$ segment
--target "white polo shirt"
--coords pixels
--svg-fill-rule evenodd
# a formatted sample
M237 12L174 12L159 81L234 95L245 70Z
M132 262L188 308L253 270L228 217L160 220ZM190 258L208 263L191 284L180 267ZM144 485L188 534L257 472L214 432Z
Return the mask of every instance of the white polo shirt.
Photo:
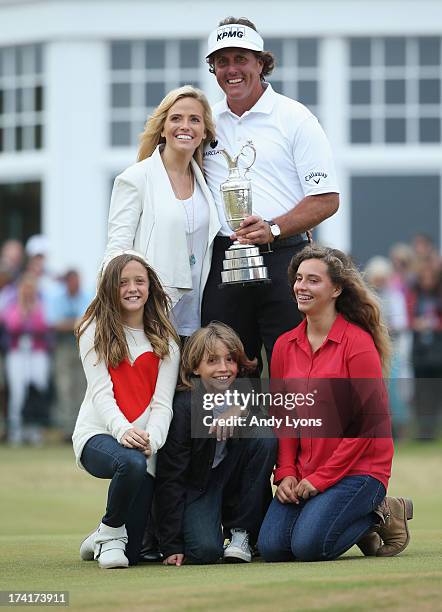
M234 114L229 108L225 98L214 106L213 111L216 128L216 140L207 146L204 155L204 168L206 179L216 203L221 224L220 235L230 236L232 232L227 224L220 192L220 184L226 180L228 175L227 162L219 150L226 149L230 156L235 156L246 142L251 140L256 148L256 160L248 175L252 183L253 213L268 221L291 210L306 196L332 192L339 193L330 146L323 130L315 116L302 104L275 92L268 83L265 91L254 106L240 117Z

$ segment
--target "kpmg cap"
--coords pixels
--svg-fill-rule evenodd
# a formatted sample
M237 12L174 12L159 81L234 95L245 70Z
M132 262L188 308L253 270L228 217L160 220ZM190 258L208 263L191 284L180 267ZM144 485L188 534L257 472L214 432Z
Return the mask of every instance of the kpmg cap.
M235 47L247 49L254 51L263 51L264 47L264 43L263 39L257 31L247 26L240 24L230 24L217 27L208 37L208 52L206 58L215 52L224 48Z

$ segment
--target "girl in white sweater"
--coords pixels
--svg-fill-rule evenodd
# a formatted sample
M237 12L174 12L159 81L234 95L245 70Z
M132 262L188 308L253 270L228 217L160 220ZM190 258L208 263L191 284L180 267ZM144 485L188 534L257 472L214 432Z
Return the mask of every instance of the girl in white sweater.
M152 500L155 473L156 453L164 444L172 416L172 404L177 378L179 362L178 338L168 318L169 300L155 273L142 256L131 250L112 258L102 274L97 293L76 330L81 359L87 380L87 391L79 413L73 437L73 445L78 465L97 478L111 478L105 514L97 530L85 539L80 548L80 557L85 560L97 559L101 568L126 567L137 562L146 521Z

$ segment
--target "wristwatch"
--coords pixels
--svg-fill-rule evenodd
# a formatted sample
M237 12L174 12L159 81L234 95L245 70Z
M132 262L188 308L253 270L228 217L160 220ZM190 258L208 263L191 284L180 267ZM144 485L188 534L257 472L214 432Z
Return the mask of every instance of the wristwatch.
M281 230L279 226L274 221L270 220L266 220L270 227L271 234L273 235L274 241L278 240L280 238Z

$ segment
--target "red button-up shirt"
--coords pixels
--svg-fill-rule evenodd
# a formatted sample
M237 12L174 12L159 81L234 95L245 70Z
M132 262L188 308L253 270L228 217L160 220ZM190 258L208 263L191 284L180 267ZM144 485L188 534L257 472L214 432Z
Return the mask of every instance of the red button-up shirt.
M313 353L307 337L306 320L297 327L278 338L273 351L271 365L271 379L326 379L331 378L382 379L382 372L380 358L371 335L356 325L347 321L342 315L338 314L325 341L317 351ZM318 438L280 437L277 465L274 474L275 484L287 476L293 476L300 480L306 477L314 487L322 492L346 476L357 475L369 475L379 480L387 489L393 454L393 443L391 437L363 438Z

